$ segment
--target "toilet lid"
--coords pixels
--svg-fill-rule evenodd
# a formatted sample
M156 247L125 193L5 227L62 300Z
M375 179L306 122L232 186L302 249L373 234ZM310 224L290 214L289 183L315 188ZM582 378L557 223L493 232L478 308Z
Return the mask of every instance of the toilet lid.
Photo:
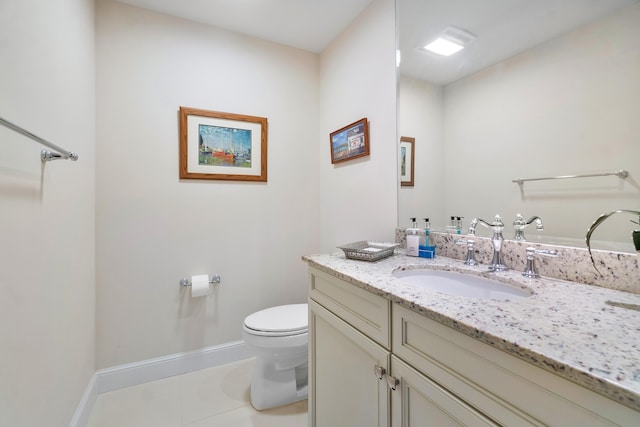
M308 325L308 304L293 304L268 308L257 312L250 315L245 318L244 324L247 328L258 331L269 332L285 332L298 333L307 329Z

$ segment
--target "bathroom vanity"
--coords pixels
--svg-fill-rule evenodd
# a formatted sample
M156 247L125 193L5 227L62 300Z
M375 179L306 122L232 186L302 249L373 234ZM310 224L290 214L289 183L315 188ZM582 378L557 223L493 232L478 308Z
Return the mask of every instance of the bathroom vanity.
M309 397L310 426L374 426L475 425L640 426L640 312L608 303L640 305L640 295L555 279L527 279L514 270L488 275L485 266L469 267L459 260L440 256L431 261L399 254L373 263L345 259L344 255L336 253L302 257L309 265L309 324L310 380ZM452 296L422 289L393 276L394 271L421 268L495 277L509 285L529 289L531 296L519 299L498 300Z

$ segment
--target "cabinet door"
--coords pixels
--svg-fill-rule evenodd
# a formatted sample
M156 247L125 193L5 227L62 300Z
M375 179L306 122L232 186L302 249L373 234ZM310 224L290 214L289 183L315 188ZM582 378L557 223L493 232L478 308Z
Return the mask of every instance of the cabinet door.
M392 427L421 427L476 426L497 426L493 422L452 394L396 357L391 356L391 378L397 380L397 384L391 394Z
M309 339L310 343L309 350L310 359L309 374L309 414L311 427L336 427L340 426L357 427L384 427L389 425L389 389L386 382L386 378L379 369L378 375L374 372L377 366L388 373L389 365L389 352L310 299Z

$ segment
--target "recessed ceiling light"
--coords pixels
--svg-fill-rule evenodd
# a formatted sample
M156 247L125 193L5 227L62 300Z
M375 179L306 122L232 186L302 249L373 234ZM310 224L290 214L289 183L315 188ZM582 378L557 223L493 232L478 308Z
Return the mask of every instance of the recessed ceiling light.
M445 56L449 56L459 51L476 38L476 36L465 30L450 26L441 32L436 40L424 46L422 49L426 50Z
M437 38L436 40L423 47L427 50L444 56L449 56L461 50L464 46L442 38Z

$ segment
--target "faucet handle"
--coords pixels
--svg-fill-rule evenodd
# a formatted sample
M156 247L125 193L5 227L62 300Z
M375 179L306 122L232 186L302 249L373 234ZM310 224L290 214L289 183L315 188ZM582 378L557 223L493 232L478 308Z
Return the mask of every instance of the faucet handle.
M478 264L475 258L474 244L475 242L474 240L466 239L459 239L455 241L456 244L465 245L467 246L467 250L466 259L464 263L466 265L474 266Z
M558 256L558 250L552 250L542 249L538 250L533 247L526 247L526 254L527 254L525 271L521 274L525 277L532 278L539 278L540 276L537 271L535 263L534 255L540 255L545 256L554 257Z

